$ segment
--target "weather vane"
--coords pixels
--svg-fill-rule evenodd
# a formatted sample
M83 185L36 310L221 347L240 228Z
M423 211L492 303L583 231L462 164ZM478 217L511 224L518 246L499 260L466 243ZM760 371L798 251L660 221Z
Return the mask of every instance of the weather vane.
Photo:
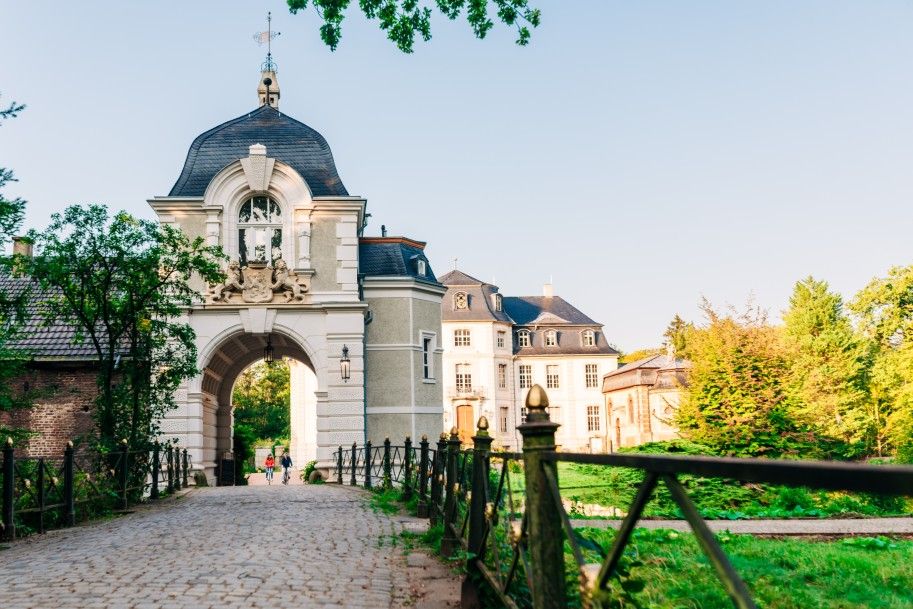
M262 66L262 70L275 72L276 68L271 55L271 41L282 33L272 31L271 26L271 12L268 12L267 21L267 29L268 30L256 33L253 37L260 47L261 46L266 43L268 50L266 61Z

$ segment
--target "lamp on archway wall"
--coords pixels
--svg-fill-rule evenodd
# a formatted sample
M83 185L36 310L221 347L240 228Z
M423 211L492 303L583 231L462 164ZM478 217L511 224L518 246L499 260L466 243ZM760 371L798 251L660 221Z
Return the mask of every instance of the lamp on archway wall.
M273 347L271 343L271 335L268 335L266 345L264 349L263 356L264 361L269 365L272 365L274 360L274 351Z
M349 350L346 344L342 349L342 357L340 360L340 365L341 377L346 383L350 378L350 360L348 356Z

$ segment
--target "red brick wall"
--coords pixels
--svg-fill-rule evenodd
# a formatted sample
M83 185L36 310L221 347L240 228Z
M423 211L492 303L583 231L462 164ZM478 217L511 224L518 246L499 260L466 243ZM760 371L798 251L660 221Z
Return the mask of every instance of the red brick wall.
M97 371L91 366L68 363L42 363L35 365L12 382L13 389L18 392L27 391L33 395L33 407L0 413L0 425L27 429L36 434L18 452L30 456L62 456L67 441L74 440L90 435L94 428L92 411L97 394Z

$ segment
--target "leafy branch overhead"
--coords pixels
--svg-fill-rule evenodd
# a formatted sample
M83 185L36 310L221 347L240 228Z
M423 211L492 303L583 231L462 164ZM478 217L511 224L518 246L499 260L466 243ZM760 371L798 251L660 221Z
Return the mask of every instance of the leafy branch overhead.
M436 8L452 21L464 14L475 36L483 40L496 23L494 19L517 30L516 43L521 46L528 45L531 35L531 30L540 24L541 10L529 6L528 0L435 0ZM389 39L404 53L412 53L417 34L426 42L431 39L431 23L432 9L423 0L359 0L358 5L363 14L370 20L376 20ZM324 23L320 29L321 38L332 50L336 49L341 39L342 25L351 0L288 0L289 9L293 14L312 6Z

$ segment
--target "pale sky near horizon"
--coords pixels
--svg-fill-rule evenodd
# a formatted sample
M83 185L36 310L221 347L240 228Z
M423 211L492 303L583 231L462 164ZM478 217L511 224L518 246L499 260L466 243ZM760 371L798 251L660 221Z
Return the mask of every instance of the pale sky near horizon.
M793 282L812 273L848 297L891 266L912 264L910 230L913 214L913 2L906 0L705 1L531 0L544 14L528 48L514 46L512 32L498 26L486 41L475 40L466 24L435 15L432 41L406 57L351 9L339 50L333 54L318 39L319 20L311 11L290 16L281 0L222 0L64 3L38 0L8 3L0 13L3 54L0 63L0 103L16 100L29 105L23 115L0 126L0 166L12 168L20 180L5 191L28 199L27 228L42 228L52 213L72 203L101 202L151 219L147 198L168 194L195 135L254 108L262 50L252 39L270 9L281 35L273 46L282 90L281 110L320 131L328 139L347 190L367 198L373 236L385 223L391 233L428 241L427 254L440 277L459 259L459 269L500 286L505 295L536 295L552 276L556 292L604 325L608 340L625 351L656 344L673 314L699 321L698 303L703 295L718 305L745 303L750 295L775 318L786 306Z

